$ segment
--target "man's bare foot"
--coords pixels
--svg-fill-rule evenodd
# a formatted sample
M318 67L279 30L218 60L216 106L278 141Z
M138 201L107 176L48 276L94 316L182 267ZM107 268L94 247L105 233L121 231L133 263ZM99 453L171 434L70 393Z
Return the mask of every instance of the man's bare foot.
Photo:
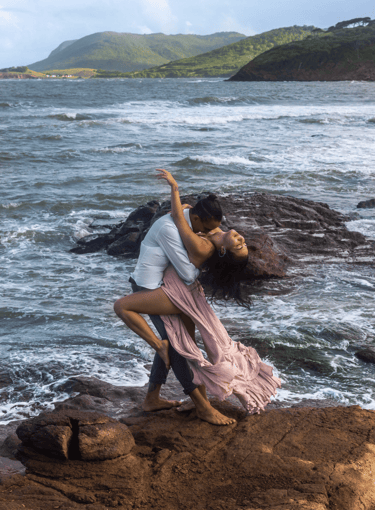
M169 370L170 368L170 361L168 352L169 348L169 341L167 339L161 340L162 344L162 347L156 351L165 363L167 369Z
M187 401L183 401L179 407L177 407L177 411L181 412L188 411L195 409L195 405L193 401L189 400L185 400Z
M217 425L228 425L236 423L236 420L232 418L229 418L219 412L210 405L205 409L196 409L197 416L201 419L209 423Z
M142 405L142 409L147 412L159 411L160 410L170 409L174 407L177 407L181 405L181 401L172 401L160 398L154 399L147 399L147 395L146 398Z

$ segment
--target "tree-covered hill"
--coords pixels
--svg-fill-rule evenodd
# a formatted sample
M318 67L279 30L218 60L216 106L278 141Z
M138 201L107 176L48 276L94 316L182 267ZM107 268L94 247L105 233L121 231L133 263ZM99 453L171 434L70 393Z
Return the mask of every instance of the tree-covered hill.
M293 41L303 39L310 35L314 27L312 26L295 26L272 30L255 36L251 36L223 47L197 56L175 61L156 67L147 70L124 74L123 77L138 78L182 77L223 77L230 76L250 60L273 47Z
M230 80L237 81L329 81L352 80L366 80L375 81L375 22L371 21L362 26L355 26L351 28L345 22L341 22L325 31L316 31L314 35L302 41L290 43L270 50L260 55L240 69ZM356 21L360 18L348 21Z
M177 35L151 34L145 35L125 33L103 32L90 35L75 41L66 41L53 50L47 59L28 65L28 67L36 71L44 71L50 69L88 68L127 72L144 69L155 66L164 64L170 61L193 56L222 47L245 38L243 34L232 32L222 32L203 36L190 34L186 35L181 34Z

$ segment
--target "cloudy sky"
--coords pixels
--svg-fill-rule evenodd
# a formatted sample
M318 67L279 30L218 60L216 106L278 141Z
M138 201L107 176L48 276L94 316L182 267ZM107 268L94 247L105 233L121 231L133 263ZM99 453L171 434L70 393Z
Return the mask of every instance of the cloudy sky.
M250 35L285 26L298 25L314 25L321 28L326 28L340 21L365 16L375 18L375 4L373 0L191 0L55 0L0 0L0 68L9 66L26 65L45 58L63 41L77 39L96 32L109 31L139 33L149 33L162 32L166 34L186 33L209 34L220 31L237 31L246 35Z

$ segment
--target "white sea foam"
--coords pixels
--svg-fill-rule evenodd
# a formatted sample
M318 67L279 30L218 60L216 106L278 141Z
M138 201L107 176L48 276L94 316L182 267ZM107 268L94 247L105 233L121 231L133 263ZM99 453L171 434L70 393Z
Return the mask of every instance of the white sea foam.
M107 147L99 149L97 149L98 152L109 153L124 153L143 148L141 144L137 143L138 144L133 144L125 147L123 146L111 147Z
M362 219L358 220L354 220L346 223L348 230L352 231L356 231L361 233L370 239L375 239L375 219Z
M190 156L190 159L196 161L207 163L211 163L217 165L223 165L240 164L248 166L254 163L248 159L244 157L238 156L232 156L224 157L208 155L203 155L201 156Z
M22 204L21 203L15 202L11 202L7 204L2 204L2 207L5 209L17 208L18 207Z

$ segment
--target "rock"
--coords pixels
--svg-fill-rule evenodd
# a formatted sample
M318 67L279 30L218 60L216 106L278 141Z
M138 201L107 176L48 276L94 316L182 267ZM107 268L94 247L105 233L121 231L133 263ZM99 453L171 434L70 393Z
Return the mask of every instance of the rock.
M87 236L82 238L77 241L78 246L70 250L71 253L81 254L88 253L92 253L102 250L100 249L105 249L115 240L115 236L110 234L95 234Z
M374 199L370 199L365 201L362 201L357 204L357 208L375 208L375 197Z
M355 353L355 356L360 359L367 362L374 363L375 363L375 349L371 347L367 347L365 348L360 350Z
M13 460L15 460L15 455L18 447L21 443L21 442L17 435L15 433L8 436L7 436L2 445L0 451L0 455L4 457L7 457Z
M15 477L3 484L0 494L0 509L13 509L2 505L12 501L15 510L24 506L31 510L58 508L96 510L115 508L126 510L133 508L180 510L200 509L205 510L232 509L261 510L372 510L375 504L375 487L373 481L375 466L375 413L356 406L319 408L310 407L275 409L264 412L259 415L247 416L229 402L219 402L214 399L211 403L223 413L236 418L238 423L225 427L218 427L197 419L195 412L179 413L174 409L147 414L138 412L121 420L128 425L136 444L128 455L101 461L61 460L38 453L29 461L26 477Z
M11 478L15 475L19 474L23 475L25 472L25 468L20 461L14 460L8 458L0 457L0 484L4 483L7 479Z
M78 437L80 457L85 461L113 459L120 456L128 454L134 445L134 440L128 428L122 424L114 420L110 422L99 424L90 424L84 425L80 421L80 428Z
M20 447L18 456L20 459L37 456L41 453L46 456L61 459L103 460L111 459L128 454L134 445L134 440L126 426L107 416L93 412L65 409L47 413L43 413L38 417L22 423L17 429L17 434L22 443Z
M334 263L339 262L372 264L374 254L374 243L358 232L349 231L344 224L351 219L329 208L328 204L284 196L262 193L243 193L219 197L224 213L222 225L224 230L234 228L244 236L249 248L249 261L243 279L247 280L284 277L291 265L303 266L307 264L323 262ZM163 202L160 206L157 201L151 201L132 212L126 221L112 228L109 234L95 234L76 242L80 245L70 251L77 253L87 253L106 248L109 255L138 258L141 242L152 224L170 210L170 201ZM204 195L192 195L182 197L183 202L192 205Z
M107 252L110 255L120 255L125 257L134 258L138 255L140 247L141 242L143 238L141 230L136 232L131 232L121 237L116 241L109 245Z

